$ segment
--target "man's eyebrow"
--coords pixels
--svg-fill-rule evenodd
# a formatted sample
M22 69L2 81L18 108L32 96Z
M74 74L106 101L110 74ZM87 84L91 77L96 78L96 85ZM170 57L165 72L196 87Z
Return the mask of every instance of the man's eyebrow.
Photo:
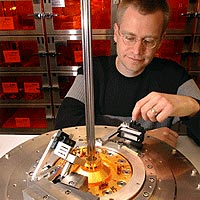
M121 33L124 34L132 36L136 36L137 35L131 32L125 31Z
M137 35L131 32L125 32L127 31L121 33L129 36L133 36L137 37ZM156 39L157 41L158 37L155 37L151 35L148 35L142 38L143 39L147 38Z

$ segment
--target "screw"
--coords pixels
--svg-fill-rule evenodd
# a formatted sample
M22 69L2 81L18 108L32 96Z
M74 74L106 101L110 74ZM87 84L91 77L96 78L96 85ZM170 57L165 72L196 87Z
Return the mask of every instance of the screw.
M172 155L175 155L177 151L178 150L174 149L172 151Z
M69 195L71 192L71 190L66 190L65 193L67 195Z
M191 173L191 176L196 176L197 172L196 168L195 170L194 168Z
M73 181L71 181L67 184L71 185L75 185L75 182Z
M44 200L48 200L50 198L48 197L50 196L47 195L43 196L43 198Z
M6 154L5 157L7 160L9 159L10 155L8 154Z
M145 197L149 197L149 193L148 192L144 192L143 195Z
M148 166L147 164L147 168L152 169L153 167L153 166L149 164Z
M155 182L155 179L151 177L150 179L149 177L149 180L151 183Z

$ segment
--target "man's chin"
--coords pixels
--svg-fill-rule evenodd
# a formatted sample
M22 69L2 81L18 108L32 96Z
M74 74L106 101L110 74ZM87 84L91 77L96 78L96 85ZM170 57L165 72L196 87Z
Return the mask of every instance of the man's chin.
M137 75L141 74L144 70L145 68L140 66L132 65L130 69L130 72L131 70L133 74Z

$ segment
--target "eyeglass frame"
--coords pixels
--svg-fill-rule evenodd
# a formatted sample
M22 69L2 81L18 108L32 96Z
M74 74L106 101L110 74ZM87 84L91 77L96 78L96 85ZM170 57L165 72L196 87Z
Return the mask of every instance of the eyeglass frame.
M120 30L120 26L118 25L117 24L118 28L118 32L119 36L121 36L123 41L125 45L130 46L132 46L136 44L136 42L141 41L144 48L147 49L154 49L157 45L160 40L160 39L151 38L154 42L155 44L151 47L147 47L145 43L144 43L147 38L138 39L137 36L133 35L130 34L131 37L135 39L133 40L128 39L129 35L128 37L128 33L126 34L127 33L122 33ZM131 43L132 44L127 44L127 42Z

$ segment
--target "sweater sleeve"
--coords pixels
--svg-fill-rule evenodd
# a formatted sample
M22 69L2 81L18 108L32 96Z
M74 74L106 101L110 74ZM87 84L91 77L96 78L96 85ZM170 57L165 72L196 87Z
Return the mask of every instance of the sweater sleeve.
M66 95L59 108L57 116L56 115L55 129L59 129L67 127L77 126L84 125L85 123L85 107L84 100L85 102L84 85L84 78L82 74L78 74L72 86Z
M187 132L188 136L190 136L200 147L200 131L199 133L200 127L200 110L195 116L191 117L182 117L180 118L183 124L185 124L187 128ZM195 83L193 79L191 79L186 82L180 87L179 86L178 93L180 95L185 95L193 97L200 105L200 91L196 84Z
M187 132L188 136L192 138L196 143L196 144L200 146L200 131L199 133L200 127L200 110L195 116L191 117L182 117L181 120L187 127ZM200 100L197 100L197 101L199 104L200 107Z
M70 97L66 97L63 101L59 108L58 113L56 117L55 125L55 129L60 129L68 127L79 126L84 125L85 123L85 108L84 104L76 99Z

